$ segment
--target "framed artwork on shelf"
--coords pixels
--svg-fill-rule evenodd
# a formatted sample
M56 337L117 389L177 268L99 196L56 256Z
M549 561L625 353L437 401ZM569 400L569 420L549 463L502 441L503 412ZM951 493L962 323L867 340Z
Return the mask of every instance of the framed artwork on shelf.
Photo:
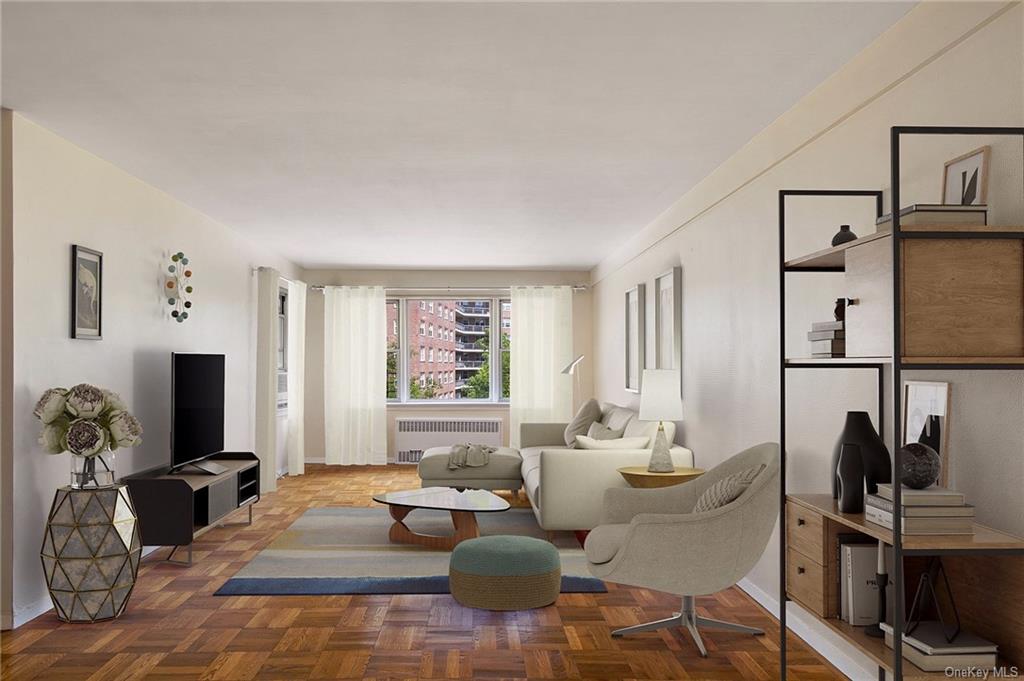
M951 401L951 385L946 382L912 381L904 381L902 430L904 444L920 442L928 445L939 454L941 467L937 485L946 487L950 482L949 468L949 440Z
M676 266L654 279L655 305L654 311L655 369L674 369L681 370L681 345L682 339L681 296L682 276L681 267Z
M625 292L625 389L630 392L639 393L642 372L645 367L645 348L646 344L645 331L645 284L639 284Z
M974 205L985 204L987 197L989 160L991 151L990 146L983 146L945 163L942 190L942 203L953 205Z
M103 255L101 252L78 245L72 245L71 258L71 338L97 340L102 340Z

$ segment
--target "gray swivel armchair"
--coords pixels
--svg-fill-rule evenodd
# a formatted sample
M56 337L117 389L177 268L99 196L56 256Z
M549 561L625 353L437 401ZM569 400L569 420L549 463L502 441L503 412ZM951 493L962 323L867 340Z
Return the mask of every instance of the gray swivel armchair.
M682 597L682 611L670 618L616 630L611 635L618 636L676 626L687 627L702 656L708 656L697 627L726 630L760 635L764 630L698 616L695 610L695 596L715 593L732 586L748 573L763 554L778 518L780 457L778 443L764 443L741 452L693 481L678 486L656 489L611 488L605 491L602 523L589 534L585 546L590 572L602 580L678 594ZM708 487L725 477L761 464L766 466L740 496L722 507L702 513L691 512L698 499Z

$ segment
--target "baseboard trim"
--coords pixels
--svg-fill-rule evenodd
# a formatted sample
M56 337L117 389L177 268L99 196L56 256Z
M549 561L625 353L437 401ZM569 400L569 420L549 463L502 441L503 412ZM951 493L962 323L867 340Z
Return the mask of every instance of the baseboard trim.
M824 657L842 673L854 681L877 681L877 666L873 660L853 649L843 640L818 621L815 616L807 612L795 602L790 601L786 611L788 629ZM736 585L774 616L778 614L778 600L745 577Z
M326 465L325 457L308 457L304 460L306 464L322 464ZM389 454L386 464L389 465L396 463L393 457Z

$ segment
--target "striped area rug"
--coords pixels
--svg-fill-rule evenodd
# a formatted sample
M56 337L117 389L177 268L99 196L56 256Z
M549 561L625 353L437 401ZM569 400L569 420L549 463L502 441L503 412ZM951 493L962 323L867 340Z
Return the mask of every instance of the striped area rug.
M387 537L392 520L386 508L314 508L307 511L215 593L221 596L257 595L414 594L449 594L448 577L449 552L410 545L390 543ZM606 592L603 582L589 575L583 551L572 532L558 532L554 541L562 562L562 592ZM501 513L482 513L477 516L482 535L512 534L547 538L530 509L512 509ZM404 521L413 531L430 534L451 534L451 517L447 512L421 509L412 512Z

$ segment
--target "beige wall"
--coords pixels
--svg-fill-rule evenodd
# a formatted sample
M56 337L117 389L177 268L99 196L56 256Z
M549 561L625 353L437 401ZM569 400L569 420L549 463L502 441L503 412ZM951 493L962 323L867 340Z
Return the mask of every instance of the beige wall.
M585 283L589 275L585 272L525 271L521 270L457 271L423 270L307 270L303 276L310 285L376 285L406 289L448 287L466 290L526 285L569 285ZM306 388L306 460L320 463L324 458L324 412L317 405L323 405L323 364L324 328L323 295L316 291L310 291L307 297ZM506 444L509 436L509 420L508 407L504 405L396 405L388 407L388 455L394 457L395 418L413 415L427 416L501 418ZM574 293L573 325L574 353L588 355L581 379L579 393L573 399L578 403L592 395L591 295L588 290ZM437 291L423 291L424 294L437 295Z
M143 446L116 454L119 476L169 462L170 353L175 350L225 353L227 374L226 447L248 449L253 448L255 279L251 268L261 265L275 266L286 276L297 276L294 265L253 247L238 234L16 114L13 133L14 209L14 248L18 255L14 273L15 335L14 511L14 623L21 623L50 607L38 558L47 510L56 488L68 483L68 455L47 456L37 443L39 424L31 414L36 398L48 387L88 381L120 393L146 428ZM68 335L70 245L77 243L104 252L103 341L72 340ZM169 320L162 287L165 258L177 249L188 253L194 267L195 305L191 319L182 325Z
M911 12L905 19L765 131L592 272L597 397L636 405L637 396L623 390L622 295L627 289L679 264L683 272L684 417L677 439L694 450L698 466L711 467L742 448L779 437L777 220L779 188L873 188L889 190L889 127L895 124L944 125L1024 125L1024 91L1022 13L1021 5L925 3ZM1024 535L1024 374L1010 372L932 373L907 376L952 381L954 404L951 428L952 480L977 505L979 521ZM827 492L831 449L848 409L875 409L875 383L871 371L789 371L789 490ZM943 161L984 144L993 144L989 202L993 222L1024 224L1020 139L929 138L904 143L903 204L939 201ZM873 231L871 202L793 200L789 256L826 247L840 223L851 223L859 234ZM842 274L789 275L787 301L791 314L786 336L790 356L807 355L805 333L811 321L830 319L833 300L843 294ZM854 678L875 678L875 668L792 606L795 628L809 636ZM743 585L767 604L777 595L777 538Z
M13 411L13 334L14 330L13 247L13 206L12 143L13 113L3 108L0 112L0 629L7 629L13 626Z

